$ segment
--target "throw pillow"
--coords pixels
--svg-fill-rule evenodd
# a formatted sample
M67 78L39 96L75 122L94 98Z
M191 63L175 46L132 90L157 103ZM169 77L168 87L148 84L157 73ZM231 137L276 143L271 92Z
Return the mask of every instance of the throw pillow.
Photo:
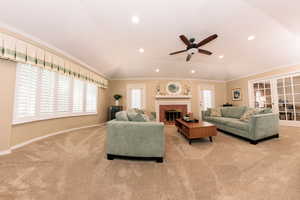
M150 121L148 116L147 115L138 113L137 116L136 114L132 121L139 122L146 122Z
M116 116L116 120L119 121L129 121L128 117L127 116L127 112L125 111L119 111L121 112L117 112L115 116Z
M210 116L215 117L221 117L222 115L221 116L221 112L220 108L211 108L210 112Z
M252 116L258 113L258 111L257 110L252 108L248 108L241 117L240 120L243 121L249 121Z
M134 112L136 111L129 110L128 109L127 114L129 121L134 121L135 118L138 113Z

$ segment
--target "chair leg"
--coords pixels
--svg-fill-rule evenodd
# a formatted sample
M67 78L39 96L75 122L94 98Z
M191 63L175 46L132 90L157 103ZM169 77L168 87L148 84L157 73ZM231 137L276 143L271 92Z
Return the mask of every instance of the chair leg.
M156 162L159 163L163 163L163 157L160 157L156 159Z

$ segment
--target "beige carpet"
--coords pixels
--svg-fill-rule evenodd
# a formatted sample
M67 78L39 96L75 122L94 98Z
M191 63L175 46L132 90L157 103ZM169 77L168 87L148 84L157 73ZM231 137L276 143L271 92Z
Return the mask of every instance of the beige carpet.
M150 161L140 161L118 160L108 161L105 156L105 128L92 128L57 136L23 147L9 155L0 157L0 200L7 200L14 199L27 200L120 200L212 200L300 200L300 129L283 127L280 129L281 139L273 139L259 144L255 146L231 136L220 133L212 144L206 138L191 145L180 135L176 132L174 128L169 126L166 130L166 153L165 162L161 164Z

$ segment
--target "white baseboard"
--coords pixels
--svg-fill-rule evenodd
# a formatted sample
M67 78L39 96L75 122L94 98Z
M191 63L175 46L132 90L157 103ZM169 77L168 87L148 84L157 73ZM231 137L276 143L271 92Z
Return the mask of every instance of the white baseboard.
M0 156L6 155L11 153L11 152L10 148L9 150L6 150L0 151Z
M105 125L105 123L100 123L102 124L97 124L86 126L74 128L64 130L52 133L42 136L35 138L32 139L22 143L14 145L15 146L10 147L10 149L6 150L0 151L0 156L3 155L9 154L14 150L24 146L40 140L46 139L46 138L61 134L66 133L73 131L89 128L96 127L100 127Z

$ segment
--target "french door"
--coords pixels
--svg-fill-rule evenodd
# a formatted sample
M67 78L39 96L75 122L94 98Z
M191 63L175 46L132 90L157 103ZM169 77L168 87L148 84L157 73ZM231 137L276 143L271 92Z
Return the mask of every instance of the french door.
M277 103L276 101L277 106L277 110L279 114L279 118L282 122L282 124L287 125L293 125L300 126L300 75L295 75L293 76L288 76L284 77L276 78L277 95Z
M279 76L268 79L256 81L252 81L249 85L251 94L250 95L250 106L257 108L271 108L274 112L279 114L280 125L296 126L300 126L300 74L298 73L283 76Z

